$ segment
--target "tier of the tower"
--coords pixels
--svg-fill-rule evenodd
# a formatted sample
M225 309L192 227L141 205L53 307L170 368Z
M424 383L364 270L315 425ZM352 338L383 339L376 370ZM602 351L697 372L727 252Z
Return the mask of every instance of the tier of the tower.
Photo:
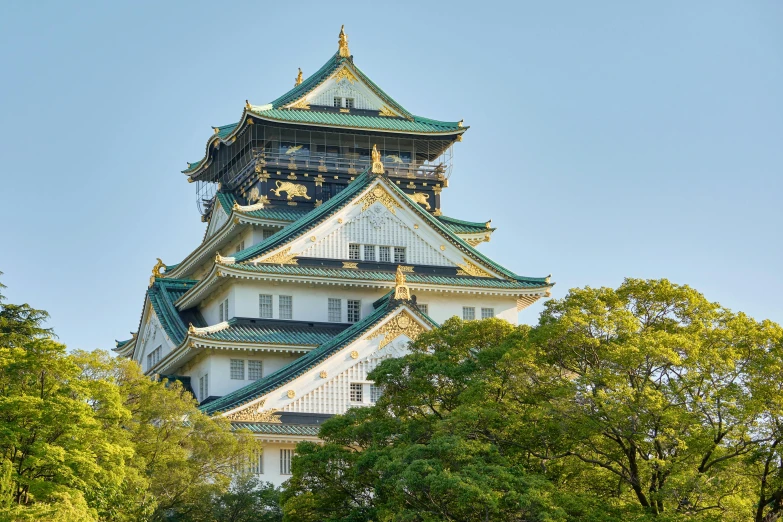
M233 141L227 144L218 142L209 166L198 176L200 209L206 220L216 202L217 191L232 195L241 206L264 204L266 208L283 206L310 209L319 206L339 193L372 163L373 145L380 155L385 174L424 208L435 216L441 215L440 204L441 190L447 186L452 164L452 148L457 137L396 136L368 133L351 133L319 130L312 128L269 125L253 122ZM326 112L335 112L334 107L317 108Z

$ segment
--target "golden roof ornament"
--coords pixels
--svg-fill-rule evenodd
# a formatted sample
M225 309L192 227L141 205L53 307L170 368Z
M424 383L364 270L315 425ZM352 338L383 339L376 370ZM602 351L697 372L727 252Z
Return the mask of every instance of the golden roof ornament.
M245 107L245 109L249 111L252 107L248 100L246 100Z
M298 68L298 74L295 80L295 87L301 85L303 81L303 74L301 68Z
M157 262L154 266L152 270L152 274L150 278L150 287L154 284L156 278L164 277L160 269L165 269L165 265L160 258L157 258Z
M373 143L372 156L372 173L377 174L384 174L385 171L383 163L382 164L380 154L377 149L377 145Z
M402 269L402 266L398 265L396 274L395 283L395 292L394 299L403 300L410 300L411 298L410 290L406 284L406 277Z
M350 52L348 46L348 41L347 36L344 31L344 25L342 25L340 30L338 44L339 44L339 48L338 52L340 57L346 58L350 58Z

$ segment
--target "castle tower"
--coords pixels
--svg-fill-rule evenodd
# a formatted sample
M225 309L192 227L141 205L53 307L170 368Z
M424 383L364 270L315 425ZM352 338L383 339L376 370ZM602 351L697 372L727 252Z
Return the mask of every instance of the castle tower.
M484 256L476 248L494 232L489 221L468 221L441 215L441 197L451 174L451 150L468 128L460 122L445 122L413 115L370 80L354 63L345 32L341 29L337 52L312 76L297 75L294 88L265 106L246 102L238 123L213 128L204 157L183 171L189 182L196 182L199 207L207 228L202 243L176 265L155 264L138 329L131 340L117 342L116 353L137 360L146 373L179 380L192 391L205 412L230 418L236 428L249 428L265 445L253 469L266 481L280 484L288 477L294 446L299 440L317 440L318 426L326 417L375 402L380 392L366 376L381 360L406 354L407 343L422 332L455 315L468 320L495 316L516 324L518 311L550 293L549 277L521 277Z

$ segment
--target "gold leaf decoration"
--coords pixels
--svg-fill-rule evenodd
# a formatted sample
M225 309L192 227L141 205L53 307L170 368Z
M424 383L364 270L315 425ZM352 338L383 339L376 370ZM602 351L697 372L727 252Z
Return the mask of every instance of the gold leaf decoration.
M458 275L466 275L476 277L494 277L484 270L467 259L463 257L464 263L462 264L457 263L457 265L462 270L458 270Z
M374 333L366 338L366 340L371 340L382 335L385 337L379 342L379 349L383 348L401 335L406 335L409 339L414 340L425 330L406 310L402 310L399 314L392 318Z
M344 66L335 73L333 77L336 83L340 81L340 80L344 79L348 80L351 84L356 83L357 79L347 66Z
M379 109L379 114L380 116L389 117L394 117L397 115L389 109L389 108L384 105Z
M362 204L362 212L366 211L370 206L377 202L379 202L385 206L391 213L396 214L396 208L401 208L401 205L388 193L384 187L378 184L354 204Z
M274 414L277 410L270 410L262 411L262 408L265 402L265 398L257 406L232 413L226 416L227 419L240 422L258 422L279 424L282 423L279 416Z
M306 99L307 98L302 98L302 99L296 102L289 106L289 108L294 109L310 110L310 106Z
M283 250L262 259L261 262L265 263L285 265L297 265L296 254L290 252L292 247L288 247Z

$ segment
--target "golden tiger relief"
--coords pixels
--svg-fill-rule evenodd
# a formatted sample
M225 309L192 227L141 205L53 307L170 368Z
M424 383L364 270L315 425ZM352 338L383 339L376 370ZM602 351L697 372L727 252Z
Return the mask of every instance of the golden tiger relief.
M410 196L413 201L418 203L424 206L426 210L430 210L432 208L428 202L430 196L426 193L415 193Z
M287 192L287 200L292 200L296 196L303 197L308 200L312 199L307 194L307 187L303 185L290 182L282 182L279 180L275 180L277 189L270 189L270 191L274 192L276 196L280 197L280 192Z

